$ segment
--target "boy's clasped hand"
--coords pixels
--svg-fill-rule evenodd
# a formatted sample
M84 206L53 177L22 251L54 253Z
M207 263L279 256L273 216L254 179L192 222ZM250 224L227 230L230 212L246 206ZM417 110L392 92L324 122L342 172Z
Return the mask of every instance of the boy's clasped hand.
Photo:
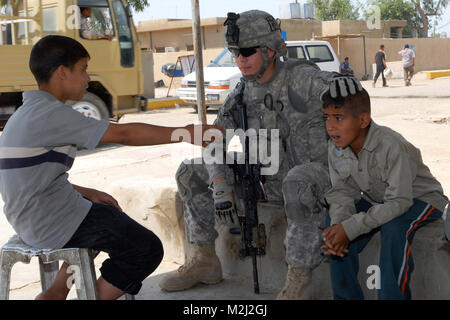
M342 224L336 224L325 229L325 230L322 234L324 243L326 244L321 247L325 255L335 255L340 257L344 257L344 254L348 253L348 246L350 242L344 229Z

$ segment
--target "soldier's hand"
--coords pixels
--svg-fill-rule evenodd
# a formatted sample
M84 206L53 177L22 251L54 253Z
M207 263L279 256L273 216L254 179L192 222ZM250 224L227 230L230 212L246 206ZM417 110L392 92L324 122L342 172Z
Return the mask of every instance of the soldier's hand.
M233 215L237 213L235 203L235 198L234 194L233 187L227 183L224 177L216 179L213 183L212 188L215 209L215 213L219 219L227 219L228 216L232 222L234 222Z
M322 94L321 99L324 102L330 98L346 97L350 95L354 95L358 92L363 90L362 86L358 79L352 74L342 74L334 72L332 77L329 78L329 88Z

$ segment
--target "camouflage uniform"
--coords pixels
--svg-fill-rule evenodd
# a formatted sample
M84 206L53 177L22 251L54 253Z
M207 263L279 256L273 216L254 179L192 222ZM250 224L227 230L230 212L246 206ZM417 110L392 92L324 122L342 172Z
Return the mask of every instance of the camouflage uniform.
M321 232L325 225L325 211L321 203L324 193L330 188L327 161L327 136L322 115L322 103L319 96L329 87L330 72L321 71L313 64L291 61L283 62L277 61L275 71L270 81L261 84L255 81L242 79L245 84L243 100L247 105L247 111L249 127L256 129L279 129L280 142L279 155L279 169L276 174L265 176L264 186L269 201L283 201L287 218L288 226L285 240L287 264L296 268L312 269L320 263ZM189 242L199 244L213 242L217 236L214 226L214 203L208 186L215 177L225 176L229 185L234 183L233 176L227 165L186 164L182 163L176 175L180 194L184 202L186 229ZM230 109L234 103L237 90L235 90L220 109L215 124L223 126L228 129L234 129L238 126L233 119ZM264 98L268 93L272 94L274 110L270 110L264 103Z
M228 48L237 58L240 54L247 57L241 50L246 49L252 56L252 48L260 48L263 60L262 67L253 75L246 75L240 80L244 85L243 102L247 105L248 127L255 129L268 129L267 140L268 146L272 129L279 129L279 141L278 150L271 150L271 154L278 151L279 159L279 170L272 175L265 175L264 187L269 201L283 201L288 225L285 238L286 260L289 266L286 289L280 295L289 298L295 290L287 290L289 283L304 282L310 278L310 270L317 266L321 260L320 250L322 229L324 229L326 212L322 202L325 193L330 187L327 160L327 136L322 115L322 105L328 98L343 97L362 89L360 83L353 77L322 71L314 64L295 61L280 62L279 57L284 56L287 50L281 35L280 23L267 13L256 9L239 14L229 13L224 25L227 25L226 39ZM213 243L218 235L214 227L215 222L214 213L230 200L219 200L221 190L217 185L225 185L223 180L214 184L214 197L208 186L218 178L226 177L226 183L234 186L234 177L230 168L225 165L188 164L182 163L177 172L176 177L180 194L183 200L188 241L198 247ZM186 272L182 270L176 275L169 277L161 287L173 289L186 288L198 282L202 275L195 274L195 264L190 264L192 271ZM239 89L229 95L219 112L215 124L230 129L237 129L237 124L233 117L232 111ZM275 69L269 81L260 83L256 80L264 75L267 69L275 61ZM214 280L218 279L220 264L216 258L214 270ZM265 99L268 94L272 97L272 104ZM268 48L275 52L274 56L268 55ZM242 211L237 200L237 210ZM210 279L205 279L204 283L209 283ZM222 194L230 194L224 190ZM300 285L300 291L304 291Z

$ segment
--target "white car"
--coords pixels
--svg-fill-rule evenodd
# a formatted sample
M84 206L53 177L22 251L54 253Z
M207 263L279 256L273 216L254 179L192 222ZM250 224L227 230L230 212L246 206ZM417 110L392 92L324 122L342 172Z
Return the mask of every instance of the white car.
M206 107L220 107L224 102L226 97L236 86L242 75L232 55L228 49L224 49L204 70L205 97ZM339 61L331 45L326 41L318 41L313 40L309 41L286 41L287 49L287 55L281 59L295 59L308 60L317 64L321 70L339 72ZM191 105L195 109L197 109L196 73L194 72L182 78L181 87L177 90L177 94L187 105Z

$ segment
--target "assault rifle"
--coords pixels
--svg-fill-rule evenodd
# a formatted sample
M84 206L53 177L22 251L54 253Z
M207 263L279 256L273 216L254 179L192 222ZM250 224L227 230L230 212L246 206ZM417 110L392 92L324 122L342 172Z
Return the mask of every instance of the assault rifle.
M244 215L238 214L238 218L240 227L241 243L239 254L241 258L252 256L253 272L254 292L259 295L259 286L257 264L256 257L259 255L265 255L266 238L264 225L258 223L257 206L257 200L266 199L263 186L260 177L260 167L256 164L250 164L249 159L249 137L245 134L244 139L243 151L245 160L244 164L239 164L236 159L234 160L233 169L237 186L240 193L239 198L243 200ZM240 129L246 133L248 129L247 106L243 102L243 94L245 86L243 82L241 82L235 102L232 108L233 117Z

